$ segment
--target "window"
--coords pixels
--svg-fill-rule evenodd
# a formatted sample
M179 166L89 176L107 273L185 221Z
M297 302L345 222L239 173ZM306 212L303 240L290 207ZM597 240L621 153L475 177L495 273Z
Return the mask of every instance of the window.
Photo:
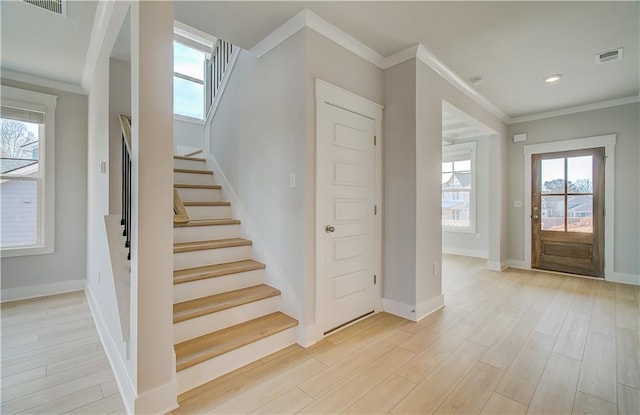
M186 45L174 40L174 114L191 118L200 119L204 119L204 72L206 53L200 50Z
M2 86L2 103L0 109L0 122L2 129L0 152L0 248L3 257L48 253L53 253L54 231L54 133L56 96Z
M448 231L475 232L475 155L476 143L472 142L447 146L443 148L442 177L442 224L443 230Z

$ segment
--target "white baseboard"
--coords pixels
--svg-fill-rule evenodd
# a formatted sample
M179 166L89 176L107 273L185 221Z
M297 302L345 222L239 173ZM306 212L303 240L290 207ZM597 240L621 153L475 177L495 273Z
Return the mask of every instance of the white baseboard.
M83 280L70 280L53 283L2 289L0 294L1 302L13 301L40 297L84 290L86 280L82 279Z
M494 271L501 272L505 269L507 268L507 266L500 262L487 260L487 268Z
M419 321L436 311L444 307L444 294L439 295L431 298L422 302L416 306L416 321Z
M117 345L119 343L113 337L109 330L106 322L90 288L86 287L85 292L87 297L90 310L92 314L97 331L113 372L127 414L134 414L134 403L136 399L136 392L131 377L130 377L125 363Z
M487 259L488 257L488 251L477 250L463 249L455 247L446 247L442 246L442 253L445 254L458 255L463 256L480 258Z
M178 388L176 378L174 376L172 381L140 394L135 401L135 414L166 414L179 407L177 402Z
M640 275L636 274L622 273L618 272L614 272L610 275L605 276L605 280L607 281L619 283L638 285L640 285Z
M406 319L412 321L417 321L416 314L416 309L414 306L407 304L398 302L387 298L382 298L382 305L383 311Z
M525 261L509 259L509 260L504 261L503 263L506 267L510 267L512 268L528 270L532 268L528 265L527 265Z

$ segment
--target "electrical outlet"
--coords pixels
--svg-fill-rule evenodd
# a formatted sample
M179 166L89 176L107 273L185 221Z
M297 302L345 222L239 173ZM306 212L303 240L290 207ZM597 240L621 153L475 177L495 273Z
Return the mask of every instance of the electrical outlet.
M518 200L514 200L516 201L513 201L513 207L516 208L522 208L522 201Z
M475 235L477 240L479 240L483 237L481 237L481 233L476 233L476 235Z
M290 173L289 176L289 188L295 188L296 186L296 177L295 173Z
M433 275L436 276L438 275L438 264L439 263L435 262L433 264Z

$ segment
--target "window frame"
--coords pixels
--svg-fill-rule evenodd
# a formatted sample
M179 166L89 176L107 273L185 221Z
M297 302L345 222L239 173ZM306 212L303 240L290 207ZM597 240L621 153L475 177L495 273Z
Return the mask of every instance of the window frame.
M40 127L39 148L39 162L40 176L37 180L41 183L38 190L38 242L33 245L14 247L0 247L0 254L1 258L55 253L55 113L57 105L57 96L8 86L1 86L1 105L6 106L41 112L45 114L44 125ZM20 179L10 175L3 175L2 178L13 180Z
M174 63L174 67L173 76L181 79L185 81L201 85L203 90L202 111L202 118L193 117L173 112L174 120L196 123L203 123L206 118L206 102L207 98L206 93L206 80L207 76L206 71L207 63L210 58L210 48L208 50L206 45L195 40L190 39L178 33L174 33L173 42L198 51L204 53L203 68L203 79L201 80L175 71L175 60ZM175 90L173 98L175 102Z
M476 215L477 211L476 196L476 154L477 142L469 142L449 145L442 148L441 172L443 163L455 161L462 161L458 158L469 154L470 164L470 180L469 201L470 210L469 221L470 225L467 227L458 227L441 225L444 232L467 233L476 233ZM441 204L444 190L441 184ZM442 211L441 213L441 224L442 222Z

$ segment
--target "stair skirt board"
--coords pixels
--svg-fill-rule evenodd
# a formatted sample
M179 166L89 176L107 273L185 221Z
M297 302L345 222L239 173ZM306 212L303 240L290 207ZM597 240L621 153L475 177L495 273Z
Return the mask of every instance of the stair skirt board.
M183 202L202 202L217 201L221 201L222 195L221 189L204 189L182 188L178 188L178 193L180 197Z
M173 294L174 292L174 304L192 300L199 298L239 289L246 288L264 283L264 269L260 269L250 271L203 279L174 285Z
M280 296L275 296L234 307L224 310L179 322L173 324L174 344L176 344L242 323L278 311L280 302Z
M205 185L213 184L213 175L209 174L188 173L178 172L174 172L174 183L179 184L207 184Z
M181 394L241 367L267 356L291 345L296 343L297 339L297 326L288 329L221 355L177 372L178 394Z
M196 160L174 159L174 168L185 169L199 169L203 170L206 169L206 163L203 161Z
M231 206L185 206L189 219L193 220L210 219L225 219L231 217Z
M230 262L239 261L252 258L252 245L243 245L225 248L208 249L188 252L174 253L174 270L204 266Z
M223 239L236 238L241 236L241 228L240 224L233 224L229 225L197 226L174 227L174 243L178 243L202 240L208 240Z

